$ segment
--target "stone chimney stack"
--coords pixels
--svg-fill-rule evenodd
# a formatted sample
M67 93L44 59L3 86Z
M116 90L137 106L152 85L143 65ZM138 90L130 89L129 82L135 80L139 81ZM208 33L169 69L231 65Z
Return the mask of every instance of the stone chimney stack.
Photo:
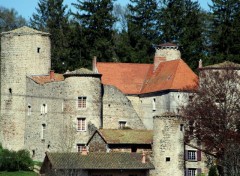
M95 56L94 56L92 62L92 71L95 73L97 73L97 69L96 65L97 61L97 57Z
M50 80L53 81L55 80L55 75L54 70L50 70Z
M167 43L163 44L156 46L156 50L154 58L154 71L155 71L161 62L169 61L174 60L180 59L181 58L181 54L179 50L178 51L178 46L176 44L170 43Z

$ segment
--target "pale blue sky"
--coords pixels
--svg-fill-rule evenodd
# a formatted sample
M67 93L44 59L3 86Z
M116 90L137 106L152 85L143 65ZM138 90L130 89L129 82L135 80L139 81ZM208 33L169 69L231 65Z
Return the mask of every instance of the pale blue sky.
M0 0L0 6L2 6L8 8L13 8L17 11L19 15L21 15L28 20L32 15L35 11L35 7L36 8L39 1L40 0ZM197 0L199 1L202 8L204 9L208 9L208 3L212 2L209 0ZM78 1L76 0L64 0L64 3L68 5L69 8L71 5L71 3L75 3ZM130 1L128 0L117 0L116 2L124 5L128 3Z

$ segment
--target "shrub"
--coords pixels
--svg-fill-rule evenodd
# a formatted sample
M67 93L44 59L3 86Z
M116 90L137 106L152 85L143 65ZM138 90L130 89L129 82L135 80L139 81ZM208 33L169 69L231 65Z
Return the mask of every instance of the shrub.
M30 153L26 150L19 150L18 152L7 150L9 149L2 149L0 146L0 170L3 171L17 171L21 170L25 171L32 170L33 168L33 162L30 156Z

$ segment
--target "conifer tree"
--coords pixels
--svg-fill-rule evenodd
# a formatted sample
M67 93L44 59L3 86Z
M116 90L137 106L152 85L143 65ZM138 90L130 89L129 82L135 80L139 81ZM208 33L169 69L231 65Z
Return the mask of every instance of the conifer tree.
M212 14L212 23L210 37L212 45L211 46L211 52L212 58L214 63L225 61L223 60L228 60L240 63L240 58L239 60L240 52L240 17L239 19L240 13L240 1L238 0L212 0L212 5L210 6Z
M85 47L84 49L86 58L87 60L91 60L93 56L97 56L98 61L112 61L115 55L114 50L113 38L114 34L113 25L116 20L112 13L113 7L113 0L77 0L78 3L72 4L77 10L77 12L73 14L76 20L81 27L82 36L82 40Z
M132 58L132 62L152 62L149 60L152 60L154 51L153 45L157 40L158 36L156 28L157 12L157 1L155 0L130 0L130 4L128 6L129 11L128 20L128 31L130 43L130 45L132 49L131 58Z
M158 27L161 32L161 42L171 42L175 43L179 46L181 51L182 57L192 69L196 69L197 65L199 59L203 59L205 50L204 43L204 39L202 34L204 33L204 20L203 16L206 14L200 9L200 6L198 2L190 0L163 0L159 10L160 14L158 23Z
M34 13L30 21L31 26L39 30L45 31L50 33L51 43L51 51L52 67L55 71L60 72L66 71L68 60L70 50L69 47L69 43L68 36L70 32L69 25L69 20L68 22L69 15L67 11L66 13L67 6L63 6L63 0L40 0L38 4L37 13Z

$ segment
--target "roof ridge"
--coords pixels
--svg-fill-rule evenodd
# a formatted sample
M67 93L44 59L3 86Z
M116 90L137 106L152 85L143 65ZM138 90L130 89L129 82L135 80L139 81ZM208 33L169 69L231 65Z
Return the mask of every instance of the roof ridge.
M149 66L147 73L146 71L145 77L140 90L139 93L140 94L141 94L145 84L147 76L151 68L151 65L154 65L152 64L150 65ZM159 65L160 65L160 64L159 63Z
M170 87L171 89L174 84L175 79L176 81L176 76L175 76L179 69L180 61L181 63L182 59L178 59L176 60L178 63L177 68L175 70L173 75L170 76L173 77L173 82L172 80L171 85Z

